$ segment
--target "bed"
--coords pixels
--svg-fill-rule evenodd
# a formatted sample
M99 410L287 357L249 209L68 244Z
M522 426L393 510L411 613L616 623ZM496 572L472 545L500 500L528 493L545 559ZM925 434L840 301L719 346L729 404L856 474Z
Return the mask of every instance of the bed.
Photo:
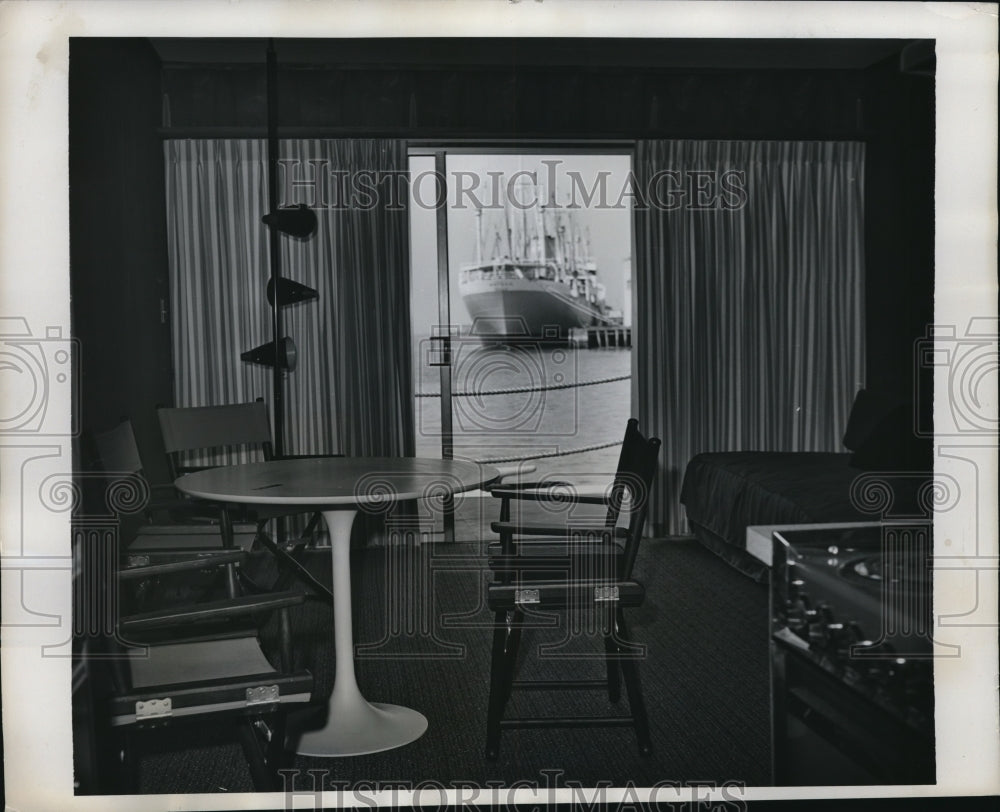
M851 496L857 477L870 472L892 472L886 476L894 492L894 511L915 511L920 491L931 469L930 440L913 436L912 406L905 402L861 390L856 398L844 437L845 453L745 451L701 453L692 458L686 468L680 496L691 530L701 543L741 571L757 580L767 579L767 566L746 551L746 528L750 526L872 521L881 518Z

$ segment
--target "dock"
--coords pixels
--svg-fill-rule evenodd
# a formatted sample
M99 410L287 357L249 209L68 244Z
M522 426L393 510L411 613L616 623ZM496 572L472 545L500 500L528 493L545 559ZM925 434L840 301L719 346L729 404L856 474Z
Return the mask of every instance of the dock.
M576 328L571 331L570 340L572 344L579 348L623 348L632 346L631 327L620 325L606 325L581 328Z

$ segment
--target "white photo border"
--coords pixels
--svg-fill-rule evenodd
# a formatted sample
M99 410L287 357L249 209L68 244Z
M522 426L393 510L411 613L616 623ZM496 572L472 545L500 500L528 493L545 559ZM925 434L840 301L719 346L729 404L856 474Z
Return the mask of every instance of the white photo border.
M69 38L78 36L415 37L510 36L724 38L923 38L936 40L935 323L964 329L973 317L996 317L997 293L997 4L860 2L849 3L556 0L513 2L506 0L381 0L321 3L306 0L186 3L181 0L49 2L4 2L0 16L0 316L54 329L53 337L69 337L68 104ZM69 659L40 657L41 647L63 643L70 627L68 516L36 508L37 493L19 492L19 472L28 454L47 457L53 473L69 470L69 395L62 406L65 434L29 442L0 434L0 538L2 545L2 671L5 778L8 809L83 810L285 808L283 795L236 794L126 797L73 796ZM978 516L950 510L935 519L936 554L951 556L978 574L979 625L941 625L941 639L962 644L963 657L936 663L937 785L931 787L751 788L739 796L748 800L817 797L994 794L1000 792L1000 713L997 692L997 442L994 436L960 444L937 441L936 465L976 496ZM936 617L968 608L968 588L951 579L935 595ZM519 791L504 802L571 802L572 797ZM12 623L27 603L50 619L36 626ZM935 381L936 409L943 410L953 396L943 375ZM607 793L608 802L643 800L642 789ZM302 797L294 805L312 809L311 801ZM421 801L438 805L442 799L436 794ZM997 401L984 405L996 417ZM374 803L394 800L374 794ZM489 804L488 790L477 803Z

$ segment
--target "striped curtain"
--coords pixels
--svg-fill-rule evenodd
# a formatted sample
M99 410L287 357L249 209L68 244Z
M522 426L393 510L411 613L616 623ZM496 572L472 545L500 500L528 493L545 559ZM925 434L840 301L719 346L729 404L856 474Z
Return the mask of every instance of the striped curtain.
M653 532L672 534L687 532L679 496L685 465L698 452L737 450L842 451L841 439L854 396L864 382L863 218L864 147L860 143L784 142L644 141L637 145L635 173L639 189L655 191L636 212L637 308L635 347L637 413L645 430L664 440L657 495L652 508Z
M298 369L286 374L285 445L287 453L342 453L353 456L414 454L409 313L408 225L405 194L381 194L390 187L368 180L369 193L346 198L336 191L357 177L398 179L407 169L405 144L397 140L282 140L279 204L307 203L318 213L318 230L308 241L281 236L282 276L316 289L320 299L283 308L284 331L298 346ZM267 228L260 222L267 209L266 142L262 140L172 140L165 143L169 254L176 406L194 406L246 402L262 396L272 406L271 369L241 361L240 353L272 340L266 285L270 275Z

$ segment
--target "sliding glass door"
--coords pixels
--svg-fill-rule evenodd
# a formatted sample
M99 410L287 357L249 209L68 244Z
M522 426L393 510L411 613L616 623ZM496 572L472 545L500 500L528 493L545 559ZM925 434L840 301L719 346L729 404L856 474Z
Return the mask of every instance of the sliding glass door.
M536 467L535 477L591 477L601 488L614 468L631 401L631 197L629 193L630 155L623 152L596 154L518 150L410 149L411 319L413 334L416 446L418 455L464 458L513 468ZM447 513L441 530L448 539L454 534Z

